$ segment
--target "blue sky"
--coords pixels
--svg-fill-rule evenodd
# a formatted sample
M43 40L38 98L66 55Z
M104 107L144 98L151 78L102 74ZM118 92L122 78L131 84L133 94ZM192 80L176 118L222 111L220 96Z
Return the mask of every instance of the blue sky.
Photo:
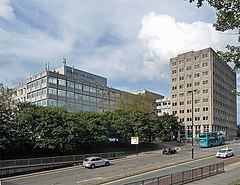
M20 82L24 82L26 78L43 70L46 62L50 63L50 69L56 68L62 65L62 58L66 58L68 65L108 78L108 85L115 88L132 92L145 89L164 95L165 97L169 97L169 63L170 59L180 53L192 50L199 50L208 47L212 47L215 51L220 50L224 50L226 44L230 44L237 45L237 35L226 33L218 32L211 26L216 21L215 11L206 4L201 8L197 8L195 3L191 4L184 0L80 0L0 0L0 80L6 85L12 87L17 86ZM240 98L238 98L238 110L240 110ZM238 82L240 79L240 75L238 70ZM238 84L238 90L240 90L239 82Z

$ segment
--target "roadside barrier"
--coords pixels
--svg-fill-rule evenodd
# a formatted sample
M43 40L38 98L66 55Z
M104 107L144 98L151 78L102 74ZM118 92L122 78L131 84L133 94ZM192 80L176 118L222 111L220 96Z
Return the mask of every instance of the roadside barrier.
M167 175L149 179L146 179L144 180L126 184L123 185L166 185L183 184L196 180L209 176L217 174L224 172L224 162L219 163L215 164L199 167L193 169L180 172Z
M96 156L109 159L114 159L123 157L126 155L125 152L113 152L109 153L99 153L89 154L79 155L59 156L52 157L36 158L23 159L7 160L1 160L0 163L0 177L11 176L16 175L14 174L26 173L34 171L39 171L53 168L57 168L69 166L76 164L82 164L83 160L88 157L95 156Z

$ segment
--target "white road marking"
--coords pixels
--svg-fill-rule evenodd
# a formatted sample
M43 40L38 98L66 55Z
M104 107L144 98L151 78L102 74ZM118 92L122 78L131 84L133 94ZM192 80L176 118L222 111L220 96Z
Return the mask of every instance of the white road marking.
M86 182L96 180L101 180L103 178L99 177L98 178L94 178L81 181L77 182L77 184L84 182Z

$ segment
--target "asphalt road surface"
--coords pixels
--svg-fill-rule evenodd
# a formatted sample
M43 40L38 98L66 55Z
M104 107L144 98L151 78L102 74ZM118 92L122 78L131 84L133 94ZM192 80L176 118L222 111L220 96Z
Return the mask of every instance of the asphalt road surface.
M221 161L222 159L215 158L216 151L224 146L213 147L211 148L204 148L194 147L194 160L191 159L191 144L182 144L182 145L175 143L168 143L169 146L179 147L178 153L173 155L162 155L162 149L155 151L151 152L141 153L138 156L134 155L128 156L124 158L111 161L111 165L106 167L101 167L93 169L87 169L81 166L77 166L61 169L42 172L12 177L1 179L1 185L76 185L99 184L112 184L110 185L122 184L140 180L148 178L161 176L165 174L170 174L176 172L190 169L199 166L207 165L211 163ZM230 143L226 146L232 147L234 150L236 155L240 155L240 145L239 141L234 143ZM204 158L204 160L198 160ZM182 165L176 165L180 163Z

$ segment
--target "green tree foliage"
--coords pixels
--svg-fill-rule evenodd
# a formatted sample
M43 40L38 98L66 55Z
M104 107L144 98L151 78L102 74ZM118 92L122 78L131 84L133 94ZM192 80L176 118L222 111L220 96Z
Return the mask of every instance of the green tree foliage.
M86 143L92 144L96 143L100 143L106 141L107 139L107 134L106 136L107 130L107 129L103 120L102 122L102 117L100 113L92 112L79 112L74 115L78 118L77 119L83 128L85 129L85 133L83 137L83 142Z
M178 121L178 117L174 115L165 114L159 117L158 116L158 120L155 125L155 129L157 136L166 138L170 139L170 132L175 132L179 130L180 128L180 123Z
M208 4L216 9L217 20L214 26L216 30L221 31L234 30L238 36L238 42L240 42L240 1L238 0L189 0L190 3L196 1L197 1L197 6L200 7L202 6L204 1L209 3ZM227 45L226 48L229 51L225 52L218 52L221 58L225 61L229 62L233 62L235 66L234 65L233 69L236 70L240 68L240 46L233 46Z
M13 137L14 131L12 128L13 128L15 123L14 119L17 111L17 107L16 107L12 98L14 92L13 90L6 87L5 88L3 84L0 84L0 151L2 155L2 152L8 150L10 147L14 139Z
M139 136L140 140L145 141L150 141L151 136L153 133L154 124L154 120L156 120L156 115L154 112L154 102L155 100L151 95L147 94L127 94L123 96L117 101L115 111L119 116L119 121L118 125L115 126L118 127L122 127L121 134L119 133L123 137L127 137L130 139L131 136ZM116 129L118 130L121 129L121 128Z

